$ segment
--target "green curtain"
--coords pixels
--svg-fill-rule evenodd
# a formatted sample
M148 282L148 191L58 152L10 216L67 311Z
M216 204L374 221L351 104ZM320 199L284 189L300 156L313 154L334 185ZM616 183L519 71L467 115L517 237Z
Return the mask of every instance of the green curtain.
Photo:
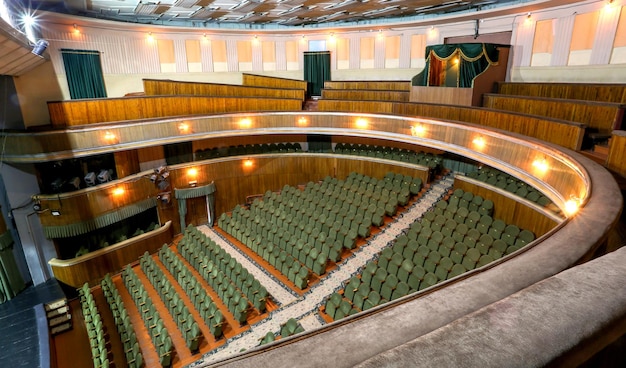
M308 90L308 94L314 96L321 96L321 91L324 85L324 82L331 79L330 70L330 51L322 51L320 52L304 52L304 79L309 83Z
M0 236L0 304L16 296L20 291L24 289L25 285L18 268L13 253L13 239L9 231L8 231L1 235Z
M119 222L136 215L156 206L156 198L149 198L104 214L92 219L81 222L63 225L51 226L43 226L44 234L48 239L63 238L71 237L87 233L94 230L108 226L114 223Z
M454 44L432 45L426 47L426 61L424 70L412 78L412 85L419 86L430 86L429 81L435 80L430 75L431 71L431 60L444 61L448 61L456 57L459 57L459 75L457 87L465 88L469 88L473 87L473 80L487 69L491 65L497 64L499 52L498 48L504 45L494 44L472 43L465 43L461 44Z
M203 186L183 189L174 188L174 195L178 202L179 217L181 229L186 229L186 224L185 217L187 212L186 199L195 198L205 196L207 201L209 213L208 214L209 226L213 227L214 211L214 197L213 193L217 190L214 182Z
M99 51L85 50L61 49L62 56L70 93L71 99L98 98L106 98L107 96L103 77Z

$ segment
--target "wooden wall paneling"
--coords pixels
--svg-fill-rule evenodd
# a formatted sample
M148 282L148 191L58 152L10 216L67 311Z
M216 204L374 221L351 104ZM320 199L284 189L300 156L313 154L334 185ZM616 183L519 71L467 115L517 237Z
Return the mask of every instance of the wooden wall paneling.
M544 83L500 82L498 85L498 93L502 94L535 97L556 98L582 100L603 102L626 103L626 84L598 84L576 83Z
M307 82L302 80L296 80L292 79L275 77L256 75L252 74L242 73L242 77L243 85L248 86L266 87L281 88L291 88L307 90Z
M131 175L140 172L139 157L137 150L128 150L126 151L118 151L114 152L114 158L116 169L117 178L120 179Z
M240 97L262 97L285 98L305 100L305 91L301 89L275 88L266 87L248 86L207 83L162 80L144 79L143 81L145 94L154 96L157 95L186 95L209 96Z
M153 253L159 250L164 243L171 243L173 236L171 223L166 223L161 228L132 238L119 243L87 254L70 260L64 260L52 259L49 262L56 279L70 286L77 288L86 282L93 286L97 284L107 273L114 273L118 272L126 265L134 262L145 252Z
M394 91L372 90L359 90L345 89L341 90L337 89L322 89L322 99L333 99L354 100L387 101L391 101L408 102L410 93L406 91Z
M471 192L475 195L479 195L494 202L494 211L493 218L502 220L508 224L514 224L521 228L532 231L536 237L540 237L558 225L559 223L541 211L536 209L525 200L508 193L503 194L496 188L484 183L471 182L464 178L456 176L454 184L454 189L459 188L465 191Z
M485 94L483 97L484 107L502 110L543 116L586 124L589 128L596 129L602 132L609 132L615 129L619 129L623 115L624 105L612 103L604 103L587 101L515 96L506 96L494 94Z
M412 85L409 99L411 102L430 103L444 104L453 105L472 106L473 88L467 88L445 87L443 86L435 87L413 86Z
M621 130L619 131L613 131L610 143L609 149L609 153L607 158L606 167L610 170L626 178L626 131Z
M112 122L184 115L248 111L272 111L301 110L302 100L294 99L232 97L172 96L142 96L121 98L85 100L71 100L48 103L52 125L56 127L74 126L97 123Z
M55 195L38 197L44 210L49 209L59 210L62 214L58 216L53 216L49 211L45 211L39 214L39 218L43 226L56 226L82 222L91 219L120 208L143 200L156 194L155 185L145 178L141 180L119 181L73 192L66 195L60 196ZM112 193L118 187L124 189L124 193L118 196Z
M471 106L476 106L478 107L482 105L483 94L496 92L497 82L504 81L506 77L510 47L499 47L498 50L499 54L497 63L489 66L487 72L483 72L473 79L472 97Z
M344 90L348 89L353 90L371 90L394 91L411 91L411 81L326 81L324 84L324 89L335 89Z

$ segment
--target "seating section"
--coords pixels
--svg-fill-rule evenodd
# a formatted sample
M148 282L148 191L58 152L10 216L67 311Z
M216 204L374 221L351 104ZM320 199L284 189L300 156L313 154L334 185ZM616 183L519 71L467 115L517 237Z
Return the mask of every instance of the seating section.
M121 340L127 363L130 368L137 368L143 366L143 357L141 353L135 332L126 309L123 303L120 295L109 274L107 274L101 282L101 288L114 318L116 328Z
M336 143L334 153L343 154L364 156L380 158L416 164L428 167L433 170L440 169L443 158L442 157L429 153L419 152L403 149L381 146L343 143Z
M205 323L209 328L213 336L217 339L223 337L223 327L226 323L224 316L216 304L211 298L198 280L176 254L176 253L165 244L158 254L161 261L183 289L192 302L194 306L200 313ZM165 292L169 294L174 293L172 288Z
M140 279L133 269L128 264L122 272L122 278L126 287L137 307L159 357L159 363L164 367L168 367L171 365L172 355L174 351L172 341L167 330L164 326L163 321L160 316Z
M304 332L304 328L293 318L290 318L285 324L281 325L281 337L284 338L300 333L300 332Z
M105 338L105 333L100 314L97 308L95 301L88 284L84 284L78 291L86 327L90 342L90 344L94 366L94 368L108 368L111 362L108 357L107 342Z
M187 347L192 352L197 352L201 335L200 329L184 302L178 295L168 278L166 278L162 270L156 263L147 251L140 259L140 263L142 270L158 293L162 301L168 309L184 339Z
M469 177L481 181L496 187L507 191L520 197L524 198L541 206L546 207L553 211L558 212L559 210L557 206L553 204L553 202L533 187L518 179L508 174L493 168L483 166L477 170L466 175Z
M183 237L178 244L178 251L199 273L217 294L237 321L241 324L245 324L249 314L254 307L260 314L266 311L266 302L270 296L266 288L244 267L234 258L196 228L188 226Z
M325 302L325 313L334 320L362 311L426 288L488 264L527 245L535 239L534 234L529 231L493 218L493 202L457 188L447 200L441 200L419 220L413 223L405 234L398 236L392 245L382 250L377 259L369 261L361 270L359 274L346 281L343 291L333 293Z
M267 261L299 288L306 289L312 273L320 276L324 274L329 261L336 262L340 260L344 249L355 249L357 237L365 238L370 235L371 226L383 226L385 216L394 216L399 205L406 205L411 196L418 194L422 187L421 179L399 174L389 173L381 180L352 172L344 181L328 176L320 183L309 182L303 190L286 185L279 194L268 191L262 200L256 198L249 209L237 206L230 217L223 213L218 222L220 227Z
M276 338L275 334L271 331L269 331L263 338L259 339L260 341L259 345L263 345L267 344L276 340Z
M203 160L223 157L244 155L278 153L282 153L303 152L300 143L295 143L252 144L224 147L218 147L196 150L195 155L195 160Z

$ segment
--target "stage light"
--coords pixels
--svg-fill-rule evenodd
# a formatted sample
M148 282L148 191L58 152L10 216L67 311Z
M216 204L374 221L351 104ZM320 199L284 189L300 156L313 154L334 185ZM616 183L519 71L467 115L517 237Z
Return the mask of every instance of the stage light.
M31 53L40 57L43 57L43 54L49 45L49 42L43 39L39 39L35 44Z

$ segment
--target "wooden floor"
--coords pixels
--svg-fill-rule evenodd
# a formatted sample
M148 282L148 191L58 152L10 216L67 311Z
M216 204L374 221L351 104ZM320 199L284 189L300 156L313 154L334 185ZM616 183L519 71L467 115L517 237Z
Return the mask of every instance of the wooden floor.
M184 291L161 262L156 254L151 255L159 268L160 267L190 311L199 326L203 336L197 353L193 354L187 349L184 339L173 318L137 262L133 267L162 319L170 335L175 351L172 357L172 367L177 368L190 364L206 353L223 345L227 339L245 332L249 327L267 317L270 312L279 308L274 301L268 300L266 313L260 314L256 311L252 312L244 325L239 325L217 294L189 263L177 253L176 244L182 238L178 235L170 247L196 277L212 299L223 313L227 323L223 330L224 336L217 340L211 334L208 328ZM51 346L57 367L92 367L93 363L89 341L79 300L75 299L69 302L75 327L71 330L53 337ZM143 357L145 367L160 367L159 358L139 312L120 275L111 276L114 284L117 288L133 325ZM113 317L100 286L91 289L102 319L108 343L110 366L116 368L127 367L123 346L116 328ZM215 227L218 232L284 284L301 296L320 280L319 276L313 275L308 286L303 290L298 288L276 269L254 252L222 230ZM344 249L341 262L350 256L368 240L358 238L356 248L351 250ZM395 218L385 217L385 224L380 228L373 226L371 236L375 236ZM398 216L421 196L421 194L412 199L407 206L398 208ZM336 262L329 262L325 275L337 267ZM322 317L330 322L329 316Z

